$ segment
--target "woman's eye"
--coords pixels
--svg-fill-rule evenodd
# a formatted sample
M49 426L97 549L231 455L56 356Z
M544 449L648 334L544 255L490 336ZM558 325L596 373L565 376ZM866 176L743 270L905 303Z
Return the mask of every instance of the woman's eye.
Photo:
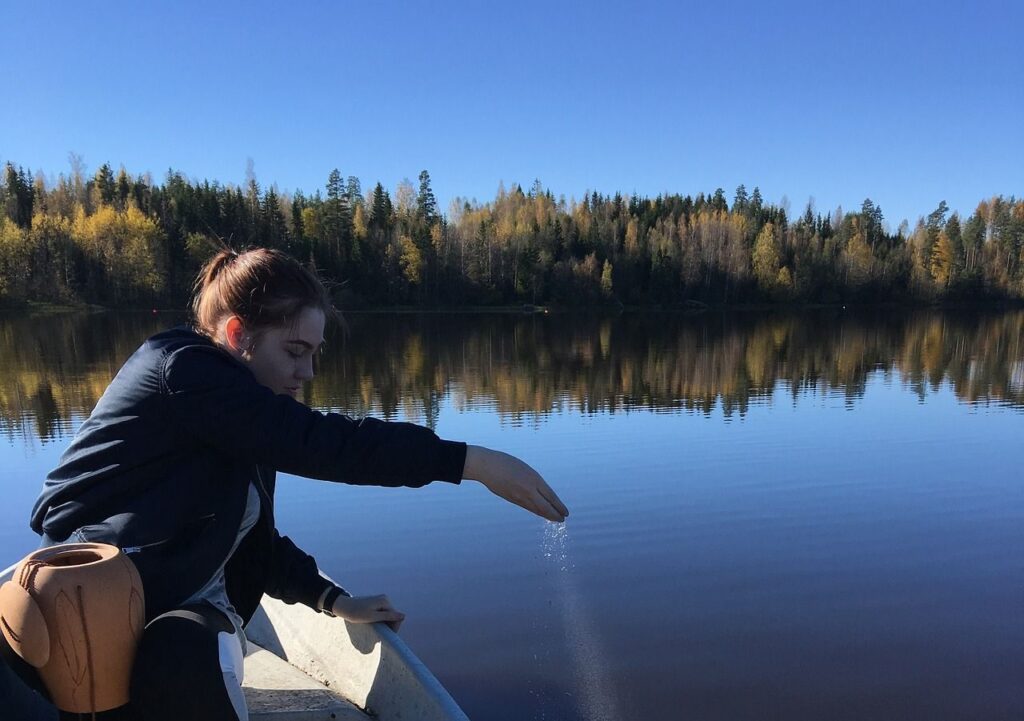
M296 360L300 358L302 354L289 350L287 352L289 356Z

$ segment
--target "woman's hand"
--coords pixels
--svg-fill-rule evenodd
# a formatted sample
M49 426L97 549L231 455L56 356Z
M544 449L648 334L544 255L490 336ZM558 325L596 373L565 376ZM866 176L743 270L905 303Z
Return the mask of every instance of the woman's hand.
M493 493L504 499L553 522L563 522L568 515L568 510L557 495L535 470L514 456L482 447L469 445L467 451L463 475L467 479L479 481Z
M400 612L393 607L386 595L352 597L341 595L334 601L332 609L333 614L353 623L365 623L384 622L393 630L397 632L406 615Z

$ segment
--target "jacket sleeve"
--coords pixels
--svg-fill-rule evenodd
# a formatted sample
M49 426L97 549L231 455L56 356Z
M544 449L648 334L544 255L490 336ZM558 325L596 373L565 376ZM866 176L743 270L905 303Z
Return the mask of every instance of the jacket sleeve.
M341 414L316 412L287 395L277 395L257 382L249 369L218 348L193 345L168 354L161 367L162 393L166 399L168 414L177 431L233 457L249 460L289 473L317 479L387 486L422 486L434 480L460 483L467 451L464 443L441 440L429 429L409 423L385 422L370 418L356 420Z
M272 559L265 591L268 595L288 603L301 603L318 611L317 602L327 589L337 585L320 575L315 559L297 547L287 536L282 536L274 529Z

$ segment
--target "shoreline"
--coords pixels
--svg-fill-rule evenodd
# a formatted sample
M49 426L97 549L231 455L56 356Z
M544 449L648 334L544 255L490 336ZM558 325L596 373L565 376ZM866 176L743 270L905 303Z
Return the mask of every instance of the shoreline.
M873 303L758 303L706 304L694 301L681 305L639 305L605 304L588 307L547 305L447 306L377 306L341 309L344 315L369 314L441 314L564 315L683 314L691 315L730 312L797 312L826 310L849 311L884 310L930 310L945 311L962 310L985 311L1006 311L1024 309L1024 300L1000 300L996 301L968 301L920 302L910 303L891 301L881 301ZM91 304L71 305L52 303L29 302L23 305L0 306L0 314L25 313L33 316L104 313L110 312L162 314L187 313L187 307L110 307Z

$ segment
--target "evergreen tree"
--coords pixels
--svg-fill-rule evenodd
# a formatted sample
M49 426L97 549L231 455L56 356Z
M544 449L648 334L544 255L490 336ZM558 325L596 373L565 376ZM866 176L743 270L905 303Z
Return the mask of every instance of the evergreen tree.
M16 168L12 163L8 162L5 168L5 179L4 184L6 196L5 203L5 215L21 228L30 228L34 206L34 191L29 174L24 168Z
M984 243L986 231L984 219L976 213L969 217L962 230L961 236L963 248L965 271L980 280L980 258Z
M725 212L728 210L728 206L723 189L719 187L715 191L711 203L713 210L721 212Z
M736 213L740 213L744 212L749 202L749 198L744 184L740 184L736 189L733 203L732 212Z
M379 181L375 187L372 195L370 219L370 223L371 227L386 232L391 226L392 206L388 192L383 187Z
M954 274L956 269L962 267L963 263L963 243L962 230L959 215L958 213L953 213L945 225L944 229L951 245L954 261Z
M262 226L264 230L264 243L270 247L279 248L289 248L289 241L285 219L276 191L271 187L265 195L261 210L262 214Z
M292 198L291 210L292 233L298 237L302 237L302 227L301 212L306 206L307 202L305 197L301 190L298 190Z
M116 192L114 175L111 167L108 163L104 163L97 171L94 180L98 195L98 199L102 204L109 205L113 204Z
M882 227L883 217L881 208L875 205L870 198L866 198L862 203L861 216L861 222L869 247L874 248L876 244L881 238L883 231Z
M431 183L429 174L427 170L422 170L419 175L419 189L416 200L418 216L429 226L436 220L437 214L437 206L435 197L431 187ZM522 194L521 187L518 193Z
M759 227L761 223L760 218L763 208L763 199L759 187L755 186L752 192L749 204L748 203L746 215L752 221L755 226Z
M335 168L330 173L326 184L327 196L323 210L323 239L326 246L321 253L319 262L331 268L337 273L343 275L347 274L352 270L348 267L351 220L347 198L340 171Z
M810 199L805 207L805 211L801 221L804 227L813 229L816 225L816 221L814 213L813 203Z
M929 214L927 218L926 227L937 232L945 225L945 216L948 211L948 206L945 200L942 200L937 208Z
M125 168L121 166L118 173L116 183L116 198L119 209L124 209L131 193L131 183Z
M356 207L363 205L364 201L361 190L361 185L357 176L348 176L345 194L347 204L349 208L353 213Z

